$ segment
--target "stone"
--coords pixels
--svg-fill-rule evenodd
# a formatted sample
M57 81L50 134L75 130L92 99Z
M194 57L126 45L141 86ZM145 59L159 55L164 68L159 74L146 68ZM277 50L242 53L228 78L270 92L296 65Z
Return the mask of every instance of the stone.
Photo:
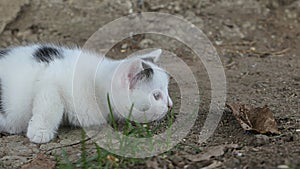
M269 143L270 142L270 138L268 136L260 134L257 135L256 134L253 140L252 139L252 144L256 146L261 146Z
M152 45L153 45L154 42L150 39L143 39L138 45L139 47L145 49L143 48L148 48Z
M23 1L17 0L11 0L7 1L0 1L0 34L2 33L6 26L8 24L14 20L18 15L19 13L22 9L22 7L29 4L29 0L21 0Z

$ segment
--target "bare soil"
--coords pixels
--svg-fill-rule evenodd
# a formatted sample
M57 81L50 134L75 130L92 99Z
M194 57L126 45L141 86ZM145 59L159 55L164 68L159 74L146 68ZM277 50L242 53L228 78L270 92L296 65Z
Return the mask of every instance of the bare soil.
M264 136L246 132L241 128L231 113L226 110L214 134L207 142L198 144L198 136L207 114L210 101L210 82L204 67L200 60L194 59L192 52L182 44L162 36L148 35L137 36L130 40L125 40L114 47L109 56L116 58L121 58L128 53L140 49L150 47L159 47L173 51L185 61L197 75L202 100L197 121L187 137L182 141L180 149L174 149L171 153L145 159L146 163L128 165L128 168L199 168L204 167L217 168L300 168L300 53L300 0L251 0L247 1L239 0L187 0L183 1L157 0L146 1L124 0L94 0L90 1L78 0L55 0L51 1L41 0L6 0L0 2L0 48L39 42L48 42L82 46L90 36L102 26L111 21L132 12L150 11L155 12L162 12L181 16L194 24L204 32L216 48L222 61L225 70L227 81L227 103L242 103L257 106L268 105L273 112L281 134ZM0 168L17 168L21 166L52 147L73 143L80 140L80 129L67 128L60 131L58 137L50 143L42 145L31 144L24 135L0 135ZM195 161L188 159L186 155L200 154L189 145L197 146L201 150L232 143L237 144L237 147L226 148L222 154L211 158L207 160ZM70 155L70 159L76 159L80 150L79 145L64 148ZM53 159L61 152L60 148L46 153L49 158ZM172 93L179 94L176 85L172 80L170 89ZM126 48L126 53L121 52L122 48ZM175 102L179 102L180 97L176 97Z

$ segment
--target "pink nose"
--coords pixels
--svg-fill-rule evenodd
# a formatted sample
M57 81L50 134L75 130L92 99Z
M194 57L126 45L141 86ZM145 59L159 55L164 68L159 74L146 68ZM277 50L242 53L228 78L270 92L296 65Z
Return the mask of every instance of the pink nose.
M169 110L172 110L173 106L173 103L170 97L168 99L168 106Z
M168 106L168 110L171 111L172 111L172 106Z

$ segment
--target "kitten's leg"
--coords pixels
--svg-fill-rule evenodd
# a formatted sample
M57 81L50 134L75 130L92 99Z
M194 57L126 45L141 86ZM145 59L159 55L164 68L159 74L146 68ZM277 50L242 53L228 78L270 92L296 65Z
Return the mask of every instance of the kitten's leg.
M31 142L38 143L45 143L50 141L54 136L55 135L60 123L62 119L64 108L62 101L58 92L56 88L51 86L45 86L43 89L38 92L34 99L33 104L33 108L32 113L33 115L29 123L27 131L27 136L30 140Z

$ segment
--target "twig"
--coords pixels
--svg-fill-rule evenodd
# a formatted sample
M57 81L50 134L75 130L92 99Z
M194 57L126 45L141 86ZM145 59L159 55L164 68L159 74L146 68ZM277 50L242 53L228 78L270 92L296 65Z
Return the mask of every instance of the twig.
M96 134L93 136L88 138L75 143L64 145L56 147L51 148L45 151L46 153L53 150L62 148L66 147L70 147L76 145L81 144L92 139L93 138L97 136L97 134Z
M92 139L92 137L88 138L84 140L82 140L78 142L70 144L60 146L51 148L45 151L46 153L56 149L58 149L66 147L70 147L75 145L82 144L84 142L88 141Z

